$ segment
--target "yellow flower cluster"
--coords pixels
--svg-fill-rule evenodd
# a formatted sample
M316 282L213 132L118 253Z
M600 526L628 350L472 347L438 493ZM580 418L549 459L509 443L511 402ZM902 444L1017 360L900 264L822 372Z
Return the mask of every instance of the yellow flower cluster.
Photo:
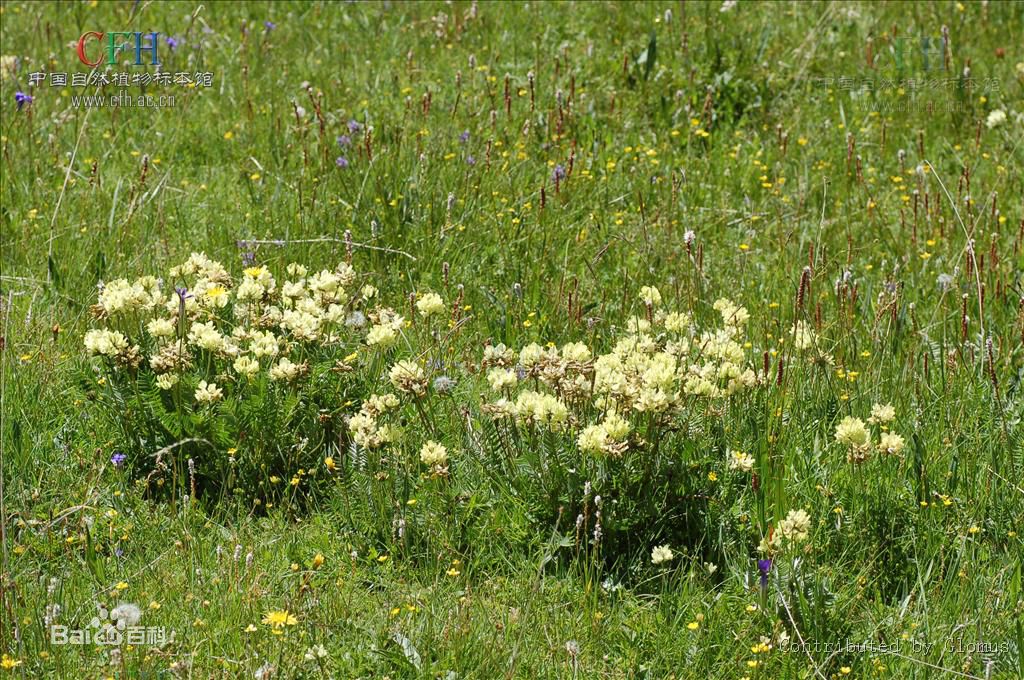
M392 410L396 409L400 404L399 398L393 394L378 395L374 394L361 405L360 412L350 418L348 426L354 442L359 446L370 449L377 448L385 444L396 442L400 439L400 431L393 425L378 423L379 417Z
M762 540L759 549L761 553L774 554L786 547L807 541L810 535L811 523L809 514L804 509L795 509L788 512L785 518L778 523L776 530Z
M430 440L424 443L420 451L420 459L422 463L436 469L444 467L448 460L448 453L446 447L435 441Z
M838 423L834 436L836 441L849 447L848 458L850 462L864 462L875 447L881 453L893 455L899 455L906 445L903 436L887 431L887 423L895 419L895 408L890 404L873 404L871 411L871 416L867 423L880 425L883 430L877 445L873 444L870 431L862 419L851 416L846 416Z
M132 282L121 278L102 285L92 312L103 326L87 331L83 342L89 354L111 360L112 365L137 368L145 362L162 390L177 386L182 374L200 365L216 371L195 389L195 399L202 404L217 401L224 395L217 383L254 381L262 371L274 382L292 383L308 374L307 350L334 347L348 343L389 346L396 341L404 320L394 310L371 303L377 292L370 284L356 289L356 271L346 262L310 275L306 267L295 262L286 267L286 279L279 283L266 266L247 267L236 282L221 263L195 252L185 262L170 269L167 288L154 276L143 276ZM421 299L421 313L432 313L444 306L440 296L431 294ZM416 380L403 380L404 386L415 391L421 388ZM368 334L362 336L368 320L372 325ZM203 363L196 361L197 354L203 355Z
M628 323L625 333L608 353L595 356L591 349L579 341L561 346L530 343L517 352L502 344L485 347L481 367L491 390L506 395L481 407L492 418L514 418L527 425L543 425L559 431L569 424L575 425L584 407L591 407L603 415L598 421L583 427L576 440L581 452L619 455L628 449L632 427L629 414L640 414L661 418L679 409L685 396L723 398L757 382L741 342L749 315L746 309L722 298L713 305L722 318L722 327L695 333L688 314L658 310L651 321L636 317ZM662 298L656 289L645 286L640 299L649 309L662 305ZM536 385L513 396L516 386L533 381Z

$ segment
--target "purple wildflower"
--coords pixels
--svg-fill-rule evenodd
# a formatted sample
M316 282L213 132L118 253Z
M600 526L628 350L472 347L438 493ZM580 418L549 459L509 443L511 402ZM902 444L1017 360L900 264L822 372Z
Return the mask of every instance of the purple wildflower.
M353 119L348 122L348 128L351 133L355 133L362 129L362 124L357 121Z
M765 559L759 559L757 562L758 569L760 573L760 578L761 588L763 589L767 588L768 576L772 566L772 561L769 557Z
M474 156L470 155L469 154L466 158L466 163L471 166L475 165L476 164L476 160Z
M276 28L276 24L268 20L264 22L264 26L266 31L269 32L275 29Z
M339 156L335 161L338 168L345 169L349 167L349 162L344 156Z
M21 110L25 104L31 104L34 98L32 96L21 91L17 91L15 94L15 98L17 105L18 110Z
M557 164L552 171L552 179L557 182L565 179L566 175L566 170L561 164Z
M171 51L175 50L179 45L179 41L175 38L169 35L166 39L166 43Z
M470 136L470 131L466 130L459 135L459 139L461 143L465 143L469 140Z
M179 297L181 303L184 304L185 300L195 297L188 291L187 287L176 287L175 291Z
M236 247L241 251L240 256L245 266L252 266L255 262L255 244L245 240L236 240Z
M341 147L348 147L351 143L351 138L347 135L341 135L337 137L337 144Z
M111 463L116 467L121 467L126 459L126 455L119 451L115 451L111 458Z

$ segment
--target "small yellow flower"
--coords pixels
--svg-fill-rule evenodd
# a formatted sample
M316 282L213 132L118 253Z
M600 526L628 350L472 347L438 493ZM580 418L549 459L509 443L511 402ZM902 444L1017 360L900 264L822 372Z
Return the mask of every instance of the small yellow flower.
M287 610L275 610L267 613L262 620L262 624L277 628L281 628L285 626L295 626L298 622L297 618Z
M699 629L700 625L697 621L691 621L691 622L687 624L687 628L692 631L695 631Z

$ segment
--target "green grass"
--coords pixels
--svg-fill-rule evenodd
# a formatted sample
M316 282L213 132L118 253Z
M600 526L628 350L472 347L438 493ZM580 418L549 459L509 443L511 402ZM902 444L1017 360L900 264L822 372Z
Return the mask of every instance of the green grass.
M721 3L175 3L2 2L0 183L3 530L0 645L10 677L648 677L653 678L1018 677L1024 673L1021 581L1024 450L1024 185L1021 166L1024 5L1017 3L742 3L724 12ZM340 346L309 351L311 386L288 394L264 379L254 399L230 381L226 403L206 411L189 403L160 420L160 400L88 356L83 345L100 281L161 275L199 250L224 264L237 282L249 250L283 282L289 261L327 270L346 260L346 232L360 281L380 288L379 300L410 318L409 292L437 291L461 316L451 328L415 322L397 349L380 354L353 336ZM633 448L621 459L580 454L575 438L601 414L587 401L564 433L493 425L479 407L493 398L479 369L484 345L582 342L607 354L647 312L637 295L651 284L700 331L721 325L712 303L724 296L749 309L743 348L759 384L727 399L684 396L669 419L635 415ZM31 72L86 72L71 46L85 31L160 31L180 44L159 46L164 70L214 73L212 88L154 85L147 92L175 95L174 107L121 109L75 105L95 88L29 86ZM394 417L406 436L361 468L344 432L365 397L387 390L390 364L428 351L459 384L449 396L405 401ZM52 645L46 617L59 604L58 622L76 629L122 601L140 605L143 624L175 634L165 645ZM893 404L904 451L853 464L833 433L845 415L866 419L874 403ZM759 587L758 544L796 507L811 518L810 537L777 553L767 588ZM152 454L188 431L211 441L167 454L178 473L146 486ZM427 438L446 443L451 477L430 476L417 455ZM252 478L235 487L218 476L231 448L253 457ZM595 524L580 487L591 480L606 503L604 542L589 542ZM791 330L797 320L816 330L816 349L796 351ZM730 449L753 456L756 476L728 468ZM188 486L185 456L202 465L198 500ZM676 554L666 567L652 565L651 549L667 542ZM276 631L263 616L286 609L296 620ZM782 650L785 637L810 643L807 652ZM356 350L351 374L328 370ZM132 456L126 470L110 464L115 449ZM845 641L871 650L824 648ZM19 110L15 91L35 97ZM303 659L318 644L324 658Z

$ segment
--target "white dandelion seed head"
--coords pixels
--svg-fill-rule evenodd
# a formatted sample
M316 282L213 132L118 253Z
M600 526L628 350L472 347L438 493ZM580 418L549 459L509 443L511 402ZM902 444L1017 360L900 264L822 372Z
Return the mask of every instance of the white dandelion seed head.
M136 605L132 603L121 603L110 612L110 618L117 623L118 628L130 627L136 625L141 618L142 614L141 609Z

